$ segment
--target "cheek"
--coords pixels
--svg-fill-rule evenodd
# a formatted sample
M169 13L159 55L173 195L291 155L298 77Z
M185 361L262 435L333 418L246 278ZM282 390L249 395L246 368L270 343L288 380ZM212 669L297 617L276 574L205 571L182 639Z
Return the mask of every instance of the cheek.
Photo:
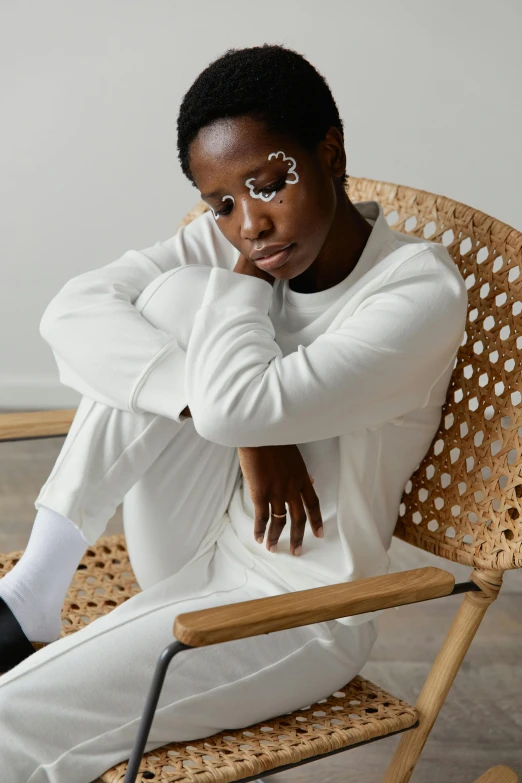
M239 250L236 246L232 240L233 233L230 227L230 221L223 219L221 217L217 220L214 219L216 225L223 236L235 247Z
M284 208L286 202L289 225L288 235L294 237L296 241L308 241L321 240L322 236L326 235L330 222L330 206L324 197L316 191L311 190L300 187L300 182L295 185L295 193L286 197L282 195L283 203L279 207Z

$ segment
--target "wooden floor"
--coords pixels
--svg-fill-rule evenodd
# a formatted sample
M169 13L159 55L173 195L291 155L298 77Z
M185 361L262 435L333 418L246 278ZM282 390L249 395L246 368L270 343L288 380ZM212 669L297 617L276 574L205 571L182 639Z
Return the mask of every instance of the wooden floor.
M522 595L509 587L489 610L459 673L412 778L413 783L471 783L490 766L500 763L510 765L522 776ZM362 674L413 704L462 597L456 596L412 606L389 610L380 618L380 635ZM34 501L51 470L63 443L63 438L0 444L0 552L23 549L27 543L35 514ZM325 783L377 783L381 778L398 739L390 738L270 777L272 783L314 783L319 778ZM107 534L122 533L121 510L108 524ZM522 573L510 574L509 586L519 587Z

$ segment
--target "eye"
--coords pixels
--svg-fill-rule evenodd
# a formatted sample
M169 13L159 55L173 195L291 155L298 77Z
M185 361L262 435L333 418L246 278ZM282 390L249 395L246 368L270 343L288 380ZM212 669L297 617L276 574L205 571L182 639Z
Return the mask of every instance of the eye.
M263 193L272 193L270 192L281 190L285 183L285 178L283 178L270 185L263 187L260 192Z
M231 210L231 206L221 211L215 211L215 215L220 216L224 216L229 214Z
M284 187L285 183L285 178L283 178L270 185L264 187L259 191L256 192L269 194L275 191L276 192ZM233 204L224 209L219 211L215 211L215 215L220 216L225 216L230 214Z

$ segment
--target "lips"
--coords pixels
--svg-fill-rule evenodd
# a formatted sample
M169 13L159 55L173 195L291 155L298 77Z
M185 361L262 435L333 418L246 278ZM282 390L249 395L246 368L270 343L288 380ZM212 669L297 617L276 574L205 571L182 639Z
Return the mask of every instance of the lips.
M288 243L284 244L278 244L266 245L258 251L254 252L251 256L251 261L256 261L263 258L267 258L278 253L284 249L286 249L292 243Z
M294 247L294 242L280 251L264 258L259 258L255 261L255 265L265 271L271 271L280 267L285 264L292 252Z

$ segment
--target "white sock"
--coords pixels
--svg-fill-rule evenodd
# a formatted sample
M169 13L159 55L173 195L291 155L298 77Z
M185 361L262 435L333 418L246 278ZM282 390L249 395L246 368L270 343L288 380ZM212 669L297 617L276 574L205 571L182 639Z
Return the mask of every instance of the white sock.
M37 513L27 546L20 560L0 581L0 595L13 613L28 639L35 642L53 642L61 636L61 612L66 594L78 565L88 546L77 527L71 521L54 511L42 506Z

